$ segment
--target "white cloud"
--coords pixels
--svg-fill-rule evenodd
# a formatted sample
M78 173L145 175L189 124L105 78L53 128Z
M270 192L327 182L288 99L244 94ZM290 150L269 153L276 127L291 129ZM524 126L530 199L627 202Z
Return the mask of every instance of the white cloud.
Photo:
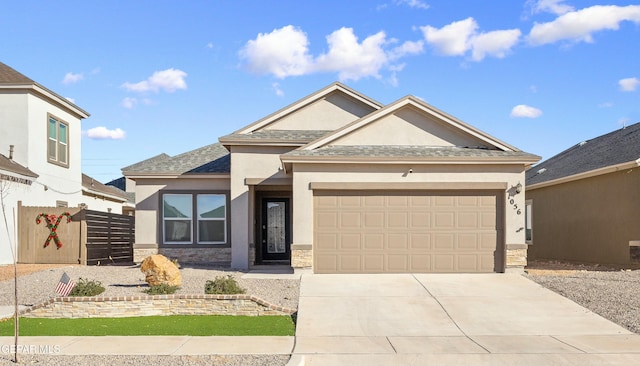
M609 108L613 107L613 103L611 102L604 102L599 104L598 103L598 108Z
M122 129L118 128L114 129L115 130L110 130L103 126L99 126L86 131L86 136L92 139L102 140L106 139L117 140L124 139L126 134Z
M456 56L465 54L470 48L469 38L475 33L478 26L475 20L471 17L464 20L453 22L439 29L429 26L420 27L427 42L435 47L436 51L441 54L449 56Z
M613 5L607 6L596 5L591 7L566 13L560 16L551 22L543 23L536 23L531 30L528 38L530 43L534 45L542 45L552 43L563 40L569 40L577 42L593 42L592 33L606 29L613 30L618 30L620 22L627 21L631 21L640 24L640 5L631 5L622 7Z
M256 39L248 41L240 52L240 57L243 61L247 70L257 74L270 74L278 78L303 75L321 72L337 72L340 80L356 80L366 77L380 78L380 71L392 66L392 62L408 55L419 53L423 51L423 41L408 41L390 50L389 46L398 42L393 39L387 39L385 32L379 32L366 38L360 42L353 29L344 27L333 32L326 37L328 47L326 52L314 57L309 50L309 42L306 34L301 30L289 25L266 34L260 33Z
M529 2L531 5L533 14L534 13L549 12L558 15L573 11L575 7L565 4L564 5L565 0L534 0Z
M70 102L75 104L75 99L70 97L66 97L64 98Z
M308 40L306 34L302 31L290 25L273 31L267 34L260 33L255 40L249 40L240 52L240 58L246 61L246 66L250 72L258 74L272 74L279 78L284 78L288 76L304 75L308 70L311 63L311 57L308 52Z
M126 82L121 86L130 91L139 92L145 92L149 91L158 92L161 90L171 93L180 89L187 89L185 78L188 74L183 71L178 69L171 68L166 70L154 72L148 79L134 84Z
M429 9L430 6L426 3L420 0L394 0L395 4L400 5L406 5L412 8L423 9Z
M637 90L637 89L640 85L640 79L636 78L637 77L633 77L631 78L627 78L619 80L618 83L622 91L627 91L629 92Z
M279 83L273 83L272 86L276 95L280 97L283 96L284 96L284 92L280 87Z
M123 99L121 103L122 107L126 108L127 109L132 109L137 103L138 102L136 98L128 97L127 97Z
M481 61L485 56L490 55L499 58L504 58L510 50L518 41L522 32L516 28L512 30L501 30L484 33L475 36L471 39L472 49L472 59L475 61Z
M478 26L477 22L471 17L464 20L453 22L439 29L431 26L420 27L427 42L434 47L437 53L447 56L462 56L471 50L471 59L475 61L480 61L487 56L502 58L518 43L521 33L519 29L503 30L499 30L482 33L477 32Z
M329 51L325 54L318 56L315 62L315 69L325 71L338 71L340 80L357 80L363 77L367 77L372 76L378 78L380 69L388 62L388 58L383 46L387 43L385 32L380 32L368 37L359 43L351 28L342 28L327 36L327 42L329 46Z
M85 77L82 73L76 73L68 72L65 76L62 82L64 85L72 84L76 83L80 81Z
M517 118L537 118L543 114L541 110L530 106L521 104L522 105L516 105L512 110L510 116Z

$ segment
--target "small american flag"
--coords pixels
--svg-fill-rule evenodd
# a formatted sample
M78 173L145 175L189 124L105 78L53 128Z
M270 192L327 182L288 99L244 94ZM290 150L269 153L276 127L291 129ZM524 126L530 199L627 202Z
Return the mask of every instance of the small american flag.
M70 279L70 278L65 271L62 276L55 289L55 292L60 295L64 297L68 295L73 289L76 285L74 281Z

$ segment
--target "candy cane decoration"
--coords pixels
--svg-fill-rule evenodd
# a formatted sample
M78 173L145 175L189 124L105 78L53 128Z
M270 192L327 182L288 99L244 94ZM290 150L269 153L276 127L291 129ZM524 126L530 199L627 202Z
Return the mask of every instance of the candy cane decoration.
M51 231L48 237L45 242L44 247L47 247L50 243L52 239L55 243L58 250L63 246L57 234L57 229L63 217L67 216L67 223L73 221L69 212L63 212L59 217L54 214L50 214L48 215L44 213L39 214L36 218L36 224L41 224L41 217L45 218L47 228Z

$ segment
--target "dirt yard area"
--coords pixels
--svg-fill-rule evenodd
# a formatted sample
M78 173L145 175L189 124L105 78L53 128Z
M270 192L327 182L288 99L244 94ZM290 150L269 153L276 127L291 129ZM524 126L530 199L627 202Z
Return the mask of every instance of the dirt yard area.
M17 264L17 271L18 277L45 270L53 268L57 268L67 266L70 264ZM0 281L2 281L14 278L15 269L13 265L2 265L0 268Z

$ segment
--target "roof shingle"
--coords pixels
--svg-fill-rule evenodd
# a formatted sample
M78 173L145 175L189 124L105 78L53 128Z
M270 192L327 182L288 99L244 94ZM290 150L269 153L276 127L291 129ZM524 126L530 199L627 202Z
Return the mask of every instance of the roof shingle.
M229 151L219 143L215 143L172 157L167 156L162 158L156 157L157 159L152 158L122 169L124 175L132 175L137 173L148 174L188 174L211 173L230 173L230 160Z
M640 158L640 122L612 132L577 144L545 161L538 164L526 172L526 181L527 185L535 184L566 177L610 166L633 161Z

